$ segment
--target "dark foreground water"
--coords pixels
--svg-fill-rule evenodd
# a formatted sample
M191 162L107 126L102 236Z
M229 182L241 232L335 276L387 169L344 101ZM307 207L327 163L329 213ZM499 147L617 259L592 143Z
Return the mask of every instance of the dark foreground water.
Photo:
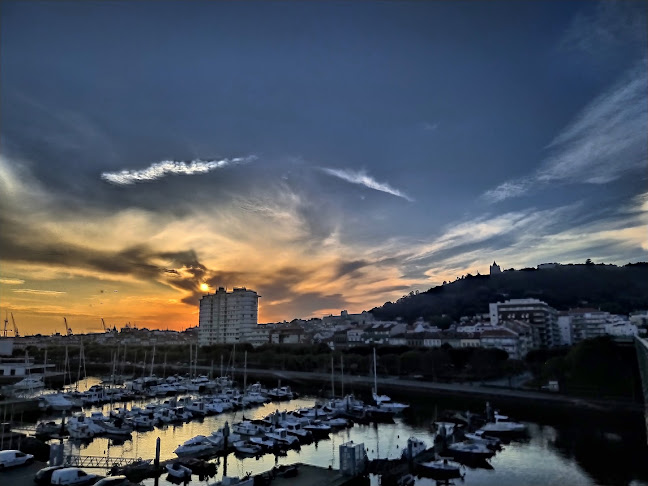
M642 416L587 415L579 410L550 414L536 411L531 415L523 409L502 411L528 424L529 439L511 443L490 460L492 469L467 469L464 481L456 480L456 484L500 486L515 485L648 485L648 450ZM232 453L227 460L228 474L241 476L248 472L255 474L268 470L278 464L306 463L326 467L339 468L338 445L351 440L366 445L369 458L398 458L409 436L417 436L432 445L434 437L429 427L435 415L450 406L457 408L457 400L452 403L410 397L412 406L403 417L397 418L394 424L386 424L366 426L360 425L330 435L330 439L302 446L300 451L289 451L286 457L267 455L260 458L237 459ZM289 410L314 405L315 397L265 405L244 411L208 417L201 422L194 421L180 426L168 426L147 432L133 433L133 439L117 446L106 438L98 438L86 445L67 443L66 450L88 455L101 455L154 458L156 438L161 437L161 460L177 457L172 451L182 442L199 434L207 435L224 425L225 421L234 422L247 418L261 418L275 410ZM193 486L211 484L222 477L224 459L220 459L216 477L201 482L195 475L189 484ZM415 483L422 486L435 484L433 480L421 478ZM473 402L458 408L478 410ZM159 484L166 485L165 476L161 476ZM154 480L144 480L145 485L153 485ZM372 484L379 484L379 478L372 478ZM107 413L110 407L106 406L102 410Z

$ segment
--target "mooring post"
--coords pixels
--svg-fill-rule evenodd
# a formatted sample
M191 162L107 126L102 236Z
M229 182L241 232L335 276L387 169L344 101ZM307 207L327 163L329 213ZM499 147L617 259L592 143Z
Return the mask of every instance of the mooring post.
M227 467L228 445L228 439L230 431L229 426L227 420L223 428L223 438L224 454L223 473L223 477L227 476Z
M159 436L156 440L156 450L155 459L154 463L156 471L156 473L159 468L160 464L160 448L161 440Z

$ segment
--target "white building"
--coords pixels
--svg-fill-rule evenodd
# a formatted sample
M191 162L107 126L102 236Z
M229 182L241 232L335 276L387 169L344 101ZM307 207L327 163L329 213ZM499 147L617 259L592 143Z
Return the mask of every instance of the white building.
M561 312L558 317L557 321L560 332L560 346L570 346L573 344L572 329L572 318L569 314L565 312Z
M481 333L480 339L481 347L485 349L500 349L506 351L508 354L510 359L514 359L518 360L523 358L520 352L519 343L519 336L512 330L500 327L496 329L487 330Z
M576 308L568 310L568 314L571 318L571 323L573 344L577 344L583 340L590 339L606 335L606 325L610 318L610 314L593 308Z
M215 293L203 296L200 302L199 327L199 345L207 345L219 343L231 344L247 341L247 337L256 329L258 314L258 294L254 291L244 288L234 288L232 292L227 292L225 288L220 287Z
M498 325L501 321L508 320L513 320L525 322L531 325L532 335L532 348L548 348L560 345L561 339L557 319L558 315L557 311L546 303L537 299L513 299L502 302L493 303L489 304L490 321L492 325Z

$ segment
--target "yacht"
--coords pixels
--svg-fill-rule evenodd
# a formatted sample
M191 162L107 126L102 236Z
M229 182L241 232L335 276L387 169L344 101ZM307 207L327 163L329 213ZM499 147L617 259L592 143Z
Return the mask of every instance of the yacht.
M414 437L410 437L407 442L407 446L403 449L402 454L402 459L413 459L421 453L425 451L427 447L426 443L419 439ZM410 450L411 452L411 458L410 455Z

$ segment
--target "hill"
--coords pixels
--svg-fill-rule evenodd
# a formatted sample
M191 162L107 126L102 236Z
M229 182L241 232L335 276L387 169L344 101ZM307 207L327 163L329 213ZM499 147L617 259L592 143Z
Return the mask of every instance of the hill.
M421 293L412 293L393 303L388 302L371 310L376 318L390 320L400 317L411 323L420 317L442 326L452 319L488 312L488 304L506 299L537 298L559 310L587 306L618 314L627 314L636 310L648 308L648 263L642 262L623 266L599 264L571 264L538 270L533 268L518 270L507 270L497 275L466 275L454 282L435 287ZM442 320L441 315L449 316Z

